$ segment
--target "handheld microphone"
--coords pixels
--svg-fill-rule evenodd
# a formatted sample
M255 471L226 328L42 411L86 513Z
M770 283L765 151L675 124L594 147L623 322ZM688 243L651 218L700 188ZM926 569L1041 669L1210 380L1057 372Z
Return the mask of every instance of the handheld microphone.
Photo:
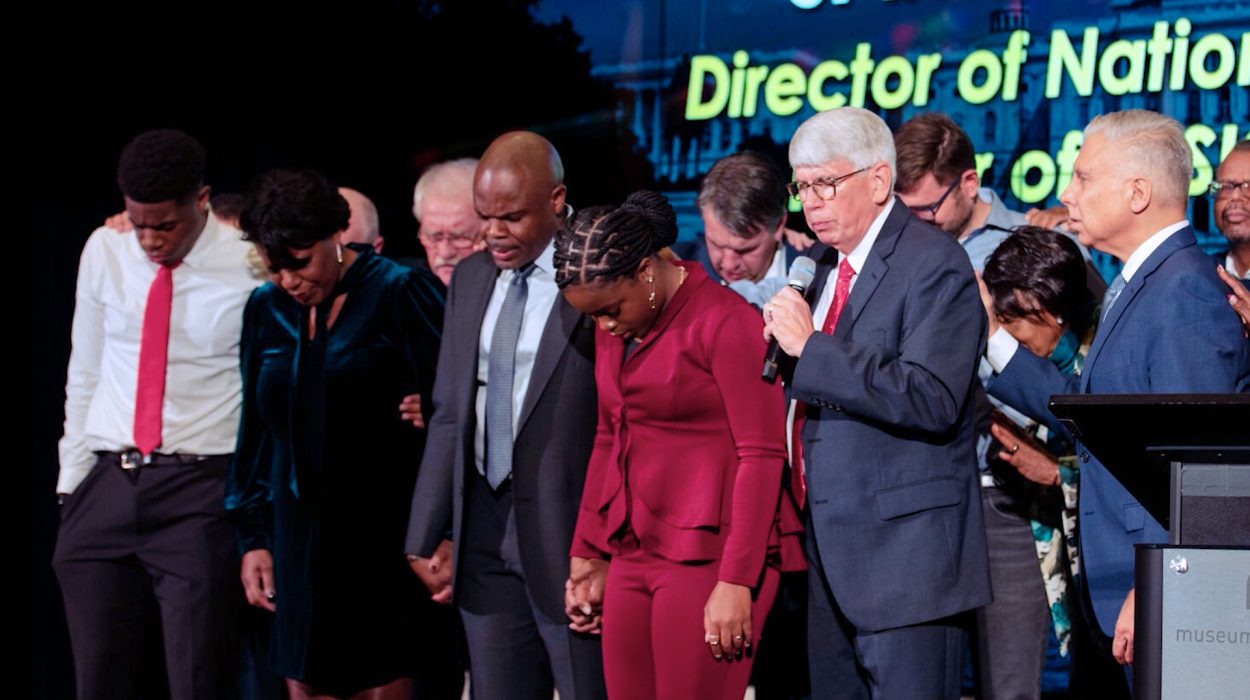
M815 277L816 263L811 257L799 257L792 262L787 285L803 295ZM779 369L778 364L779 356L783 355L777 340L773 338L769 344L761 376L765 380L771 383L775 381Z

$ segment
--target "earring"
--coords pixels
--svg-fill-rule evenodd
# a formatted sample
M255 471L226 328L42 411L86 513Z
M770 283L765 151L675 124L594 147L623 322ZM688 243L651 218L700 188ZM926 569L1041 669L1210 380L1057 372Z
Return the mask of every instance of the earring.
M338 264L343 264L343 252L342 248L341 243L336 243L336 254Z
M656 293L655 295L654 281L654 277L651 275L648 276L648 282L650 290L648 301L651 310L656 310L657 308L655 301Z

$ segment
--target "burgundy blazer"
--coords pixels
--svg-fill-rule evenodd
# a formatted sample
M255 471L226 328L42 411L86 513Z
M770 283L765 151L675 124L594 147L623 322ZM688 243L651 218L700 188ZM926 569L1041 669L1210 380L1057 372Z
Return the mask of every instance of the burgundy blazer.
M751 587L758 585L766 563L788 569L803 569L803 555L798 536L801 528L790 498L781 496L786 447L784 398L780 383L768 384L759 377L765 352L760 314L737 294L711 280L697 263L681 263L689 276L662 311L654 327L626 359L624 341L600 330L596 334L596 378L599 412L598 426L571 552L576 557L599 558L613 555L626 523L643 547L675 562L719 562L719 580Z

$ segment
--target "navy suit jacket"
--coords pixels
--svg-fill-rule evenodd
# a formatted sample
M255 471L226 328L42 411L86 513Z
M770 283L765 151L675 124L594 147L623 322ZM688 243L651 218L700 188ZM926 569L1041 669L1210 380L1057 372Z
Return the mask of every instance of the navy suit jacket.
M1207 255L1199 250L1190 227L1173 233L1137 270L1099 325L1080 377L1061 374L1053 364L1021 347L999 375L992 378L987 389L993 395L1071 438L1064 427L1048 410L1050 395L1072 393L1221 393L1245 391L1250 373L1250 348L1238 318L1227 303L1228 292ZM1111 636L1122 604L1133 583L1135 543L1166 543L1167 533L1105 468L1077 442L1077 452L1081 460L1079 500L1081 567L1097 620L1104 633Z
M969 258L953 237L913 216L907 207L896 201L853 287L833 334L813 333L795 363L789 387L791 396L808 404L802 436L811 520L823 570L839 607L856 627L876 631L934 620L987 604L991 594L975 452L973 395L979 384L976 371L986 338L986 318ZM816 300L838 261L837 251L819 244L811 251L819 266L810 299Z

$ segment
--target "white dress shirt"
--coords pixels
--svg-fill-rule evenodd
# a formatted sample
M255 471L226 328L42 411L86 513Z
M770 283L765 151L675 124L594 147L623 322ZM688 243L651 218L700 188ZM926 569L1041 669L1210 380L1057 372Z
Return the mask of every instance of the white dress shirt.
M1246 270L1245 274L1239 275L1236 263L1231 252L1226 254L1224 267L1229 274L1235 278L1239 278L1245 280L1250 280L1250 267Z
M122 233L102 226L91 235L81 255L72 332L72 349L67 372L64 435L59 444L60 464L57 493L72 493L96 462L92 451L120 451L133 447L134 408L143 320L148 293L159 266L148 259L133 232ZM261 282L250 274L246 261L251 245L242 241L240 232L223 224L210 214L198 239L172 275L173 288L160 454L219 455L233 453L238 426L241 391L239 348L243 309L251 291Z
M830 267L821 295L813 309L813 328L820 333L831 308L836 285L837 273L842 259L848 259L853 272L848 293L854 286L870 252L895 204L895 200L892 196L886 206L873 221L863 238L849 254L839 253L839 266ZM793 462L793 425L797 401L790 400L787 415L787 448L789 457Z
M1188 220L1182 220L1160 230L1147 239L1133 251L1125 262L1120 274L1127 285L1144 262L1171 236L1189 225ZM1001 327L988 339L986 357L995 372L1002 372L1019 347L1019 342Z
M542 334L559 292L554 277L554 244L550 242L534 262L535 268L528 276L526 302L516 349L513 383L513 430L515 435ZM498 276L482 322L479 343L477 374L477 391L475 401L476 424L475 429L475 463L479 473L484 473L486 407L486 385L489 380L490 349L496 324L509 287L516 271L503 269Z

